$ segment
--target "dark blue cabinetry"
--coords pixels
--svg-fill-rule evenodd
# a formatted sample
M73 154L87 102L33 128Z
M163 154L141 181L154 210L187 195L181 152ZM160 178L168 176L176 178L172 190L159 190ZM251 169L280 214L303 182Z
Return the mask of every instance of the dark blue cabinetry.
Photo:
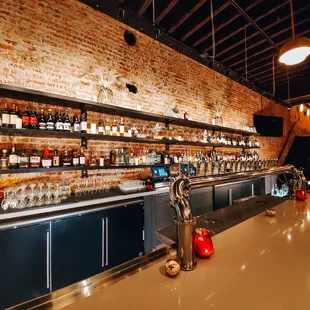
M4 309L48 293L50 292L50 244L49 240L50 236L50 227L49 223L42 223L42 224L9 229L5 230L0 230L0 309Z

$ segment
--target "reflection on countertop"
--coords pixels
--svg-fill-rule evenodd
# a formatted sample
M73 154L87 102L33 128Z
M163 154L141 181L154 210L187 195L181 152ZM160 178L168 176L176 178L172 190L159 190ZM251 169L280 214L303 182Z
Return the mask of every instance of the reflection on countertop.
M268 217L261 213L213 237L215 252L210 260L198 260L198 267L192 272L181 272L179 276L172 279L167 277L164 272L165 258L160 259L145 269L124 277L120 280L108 285L104 284L94 289L90 286L85 286L79 294L72 293L68 298L62 298L52 301L43 309L63 309L67 310L92 309L160 309L164 310L212 309L218 309L259 310L264 309L281 310L292 309L305 310L310 308L310 249L309 245L310 235L310 202L302 202L287 200L276 206L276 216L272 218Z
M207 228L211 231L211 235L215 235L220 233L256 215L285 201L287 198L276 197L269 195L262 195L260 196L255 196L245 200L237 203L231 206L209 212L198 217L197 216L197 220L196 227ZM158 238L166 244L170 244L175 243L177 238L176 227L177 226L173 225L160 230L157 233Z

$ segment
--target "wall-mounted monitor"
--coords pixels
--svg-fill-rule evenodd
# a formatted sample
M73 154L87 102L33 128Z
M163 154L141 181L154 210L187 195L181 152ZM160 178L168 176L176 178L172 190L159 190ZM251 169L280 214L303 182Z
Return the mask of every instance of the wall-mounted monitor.
M254 115L254 126L256 127L257 133L258 133L262 136L277 137L282 137L283 135L283 117L270 116L260 115Z

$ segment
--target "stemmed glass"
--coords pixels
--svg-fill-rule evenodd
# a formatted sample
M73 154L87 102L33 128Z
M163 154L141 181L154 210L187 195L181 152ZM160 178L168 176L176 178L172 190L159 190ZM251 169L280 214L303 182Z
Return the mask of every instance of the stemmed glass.
M1 209L5 211L7 211L10 205L9 204L9 189L7 188L5 189L4 190L4 197L1 203Z

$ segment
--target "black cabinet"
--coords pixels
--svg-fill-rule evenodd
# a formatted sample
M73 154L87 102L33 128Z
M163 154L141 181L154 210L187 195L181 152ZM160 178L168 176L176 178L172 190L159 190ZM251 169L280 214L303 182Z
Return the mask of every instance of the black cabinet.
M222 186L215 186L214 189L214 208L215 210L220 209L226 207L230 205L230 187L229 185L226 185Z
M138 257L144 253L144 222L143 203L139 203L134 205L126 205L116 208L109 209L103 213L105 229L104 253L105 269L111 268Z
M195 216L199 216L200 215L208 212L213 211L213 188L211 187L204 187L202 188L192 189L190 192L190 205L192 210L192 214Z
M16 229L0 230L0 310L46 294L50 292L50 266L49 268L50 255L49 240L50 236L49 223L45 223L36 225L21 227Z
M143 236L144 222L143 203L130 204L118 206L101 211L69 217L52 222L52 289L55 290L77 282L87 278L137 257L144 252L144 245Z
M101 248L102 240L102 222L98 213L71 217L52 222L52 289L56 290L79 281L85 279L102 271L102 261L103 261Z
M173 219L175 215L175 211L170 205L170 200L169 193L164 193L166 194L160 194L155 196L155 200L154 202L155 206L156 218L156 229L159 230L165 228L174 224Z

